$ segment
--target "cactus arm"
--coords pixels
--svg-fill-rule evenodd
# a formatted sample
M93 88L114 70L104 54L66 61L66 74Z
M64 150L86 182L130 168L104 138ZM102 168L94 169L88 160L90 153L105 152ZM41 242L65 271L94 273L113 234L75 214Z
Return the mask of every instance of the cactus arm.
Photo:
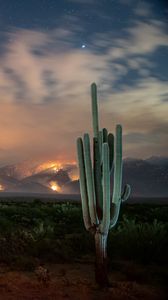
M104 128L102 129L103 143L108 143L108 132L106 128Z
M113 212L110 224L110 228L114 227L117 222L119 215L120 208L121 202L121 193L122 175L122 129L121 125L117 125L116 128L116 138L115 157L114 176L114 182L113 193L112 202L114 205Z
M110 229L112 229L117 223L119 217L121 202L120 200L118 204L113 203L115 204L112 203L111 216L110 225Z
M97 88L95 83L92 83L91 87L91 91L92 105L92 117L93 127L94 137L97 137L98 139L99 131L98 117L98 113L97 96Z
M103 144L104 143L108 143L108 132L106 128L103 128L101 131L101 138L102 136L101 143L101 150L102 152ZM102 155L101 154L101 164L103 160Z
M118 204L114 204L112 207L111 217L110 228L110 229L114 227L116 224L118 220L120 211L121 201L124 202L128 199L129 195L130 195L131 189L130 185L126 184L124 188L124 192L122 193L121 200Z
M96 212L96 206L95 189L94 184L92 167L90 149L90 141L89 136L88 134L84 134L84 159L85 165L86 179L88 195L89 211L92 225L94 225L98 224L98 220Z
M101 162L102 154L102 148L103 140L102 131L100 130L98 134L99 150L100 156L100 160Z
M126 184L124 188L124 190L121 197L123 203L124 202L129 198L131 191L131 189L130 185Z
M115 158L114 175L114 184L113 197L112 202L114 203L118 203L119 199L120 201L121 193L122 175L122 129L121 125L117 125L116 128L116 145Z
M79 169L80 187L82 206L82 210L84 223L86 230L89 230L92 225L91 224L90 216L89 214L88 199L86 181L86 176L85 171L84 158L83 145L82 138L78 138L77 141L77 147L78 163Z
M114 135L111 133L109 133L108 136L109 153L109 157L110 171L111 172L113 168L114 154Z
M102 233L107 235L109 230L110 222L110 179L109 160L109 148L108 143L103 143L102 155L103 157L103 197L103 216L102 221L100 225L100 230Z
M101 181L101 161L99 147L99 143L97 138L93 138L93 145L94 149L93 153L94 153L93 157L94 165L94 177L95 189L96 201L97 213L100 220L102 218L103 200L102 182Z

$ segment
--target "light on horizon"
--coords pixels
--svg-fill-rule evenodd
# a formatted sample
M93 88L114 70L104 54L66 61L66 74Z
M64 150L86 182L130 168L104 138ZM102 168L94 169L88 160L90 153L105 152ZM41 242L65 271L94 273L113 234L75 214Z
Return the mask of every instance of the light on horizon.
M2 184L0 184L0 191L4 191L5 188L4 188Z
M55 182L51 182L50 185L50 187L53 191L60 192L61 190L60 186Z

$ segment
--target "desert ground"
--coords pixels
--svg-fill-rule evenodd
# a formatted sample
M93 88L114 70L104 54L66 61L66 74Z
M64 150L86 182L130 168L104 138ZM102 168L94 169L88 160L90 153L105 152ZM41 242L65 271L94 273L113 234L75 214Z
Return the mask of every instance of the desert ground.
M91 299L104 299L123 300L128 299L132 300L145 299L151 300L160 299L166 299L166 289L161 285L163 284L157 282L156 279L152 280L146 272L153 273L160 271L153 268L153 270L146 269L128 262L122 262L122 268L117 270L117 266L110 274L111 287L105 289L101 289L94 283L94 278L93 263L79 262L81 263L68 264L59 264L44 266L42 267L49 270L49 278L45 282L43 277L39 278L36 273L36 270L32 272L14 271L8 270L1 266L0 271L0 299L5 300L45 300L56 299L54 300L69 299L80 300Z
M86 299L139 300L166 300L168 276L168 262L167 258L168 248L168 205L140 204L128 204L122 208L119 222L115 229L110 232L108 242L108 265L110 286L105 289L101 288L95 283L94 272L95 253L93 237L84 229L80 205L73 203L45 203L35 199L32 203L16 201L0 202L0 300L59 300L63 299L82 300Z

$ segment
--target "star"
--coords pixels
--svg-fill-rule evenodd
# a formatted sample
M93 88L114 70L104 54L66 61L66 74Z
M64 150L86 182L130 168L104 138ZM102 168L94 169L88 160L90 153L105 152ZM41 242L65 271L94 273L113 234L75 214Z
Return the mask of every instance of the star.
M86 48L86 45L84 43L81 47L82 49Z

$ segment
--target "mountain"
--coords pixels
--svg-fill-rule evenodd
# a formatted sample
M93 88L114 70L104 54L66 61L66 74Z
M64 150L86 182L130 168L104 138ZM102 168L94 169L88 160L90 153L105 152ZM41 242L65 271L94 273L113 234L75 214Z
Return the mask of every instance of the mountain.
M164 167L168 167L168 157L154 156L151 157L145 160L148 162L153 165L161 166Z
M127 183L131 185L131 197L168 197L168 164L166 164L168 158L162 158L154 158L144 160L140 159L129 158L124 160L123 165L123 186ZM79 192L79 181L72 181L63 187L65 193L74 193L74 194Z
M62 169L61 169L51 177L52 182L53 181L56 181L60 187L66 184L66 183L71 182L71 180L67 172L68 171L66 171Z
M10 165L4 166L5 167L0 167L0 175L5 176L5 175L8 176L15 178L19 180L36 174L45 172L43 173L53 174L60 169L61 165L57 162L36 160L27 160L22 162Z
M79 180L73 180L75 181L70 181L65 184L62 188L62 192L66 194L79 194L80 192L79 184Z
M61 165L56 162L44 162L40 163L33 161L25 161L21 163L16 164L3 167L0 168L0 191L31 192L46 193L50 193L60 191L60 187L67 182L71 180L66 170L61 169ZM67 169L67 164L66 167Z
M15 188L19 183L19 181L15 178L11 176L4 175L0 175L0 191L2 191L6 190L11 191L15 189Z
M34 193L47 193L47 194L52 192L51 189L37 182L29 182L25 183L21 182L12 190L15 192L26 192L31 193L29 192ZM57 193L56 190L55 193Z
M25 162L18 164L0 168L0 191L9 191L49 193L52 193L79 194L79 182L76 175L77 168L74 164L62 165L57 163L49 162L38 163L38 162ZM138 197L168 197L168 157L151 157L145 160L130 158L124 159L123 164L123 184L130 183L132 190L131 195Z
M2 176L6 176L15 178L19 180L23 178L31 175L35 173L36 173L36 169L38 169L38 167L39 163L37 161L29 160L27 161L23 161L23 162L11 165L8 165L0 168L0 175Z
M53 190L56 191L61 191L61 187L68 182L71 182L71 180L68 174L65 170L61 169L57 171L56 171L51 168L48 169L38 173L31 176L29 176L21 180L21 182L23 185L34 182L39 184L50 189L49 191Z
M123 166L123 185L127 183L131 184L131 196L136 197L168 197L168 164L166 164L168 158L153 157L145 160L132 158L124 159ZM79 185L79 180L75 180L66 183L62 188L63 193L71 194L76 194L80 192Z
M153 196L157 197L161 196L164 197L168 196L168 166L163 165L162 162L160 164L156 163L152 163L152 160L148 159L146 160L142 160L137 159L133 160L124 160L123 171L123 182L124 184L128 183L131 185L132 191L132 196L139 196L148 197Z

